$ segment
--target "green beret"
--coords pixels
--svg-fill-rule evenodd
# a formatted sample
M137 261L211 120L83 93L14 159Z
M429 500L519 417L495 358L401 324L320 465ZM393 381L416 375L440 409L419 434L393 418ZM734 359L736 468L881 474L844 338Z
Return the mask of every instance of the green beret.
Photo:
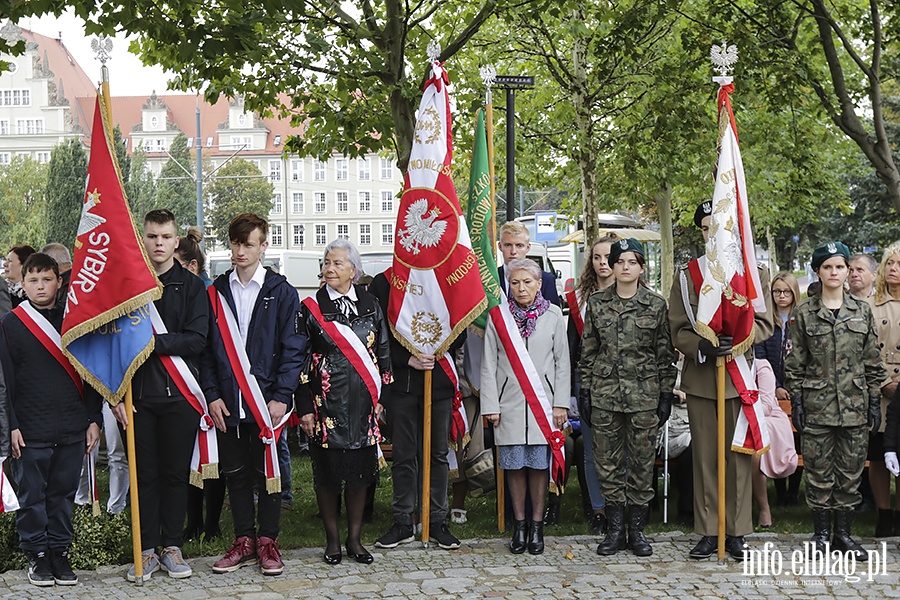
M699 205L695 211L694 215L693 220L695 224L698 228L702 227L702 219L708 216L711 216L712 212L712 201L706 201Z
M609 266L612 267L618 260L621 254L628 252L634 252L641 255L643 257L645 253L643 245L636 238L623 238L611 244L608 260Z
M815 249L812 255L812 259L811 264L813 271L818 271L821 265L827 260L836 256L842 256L848 263L850 255L849 248L841 242L830 242Z

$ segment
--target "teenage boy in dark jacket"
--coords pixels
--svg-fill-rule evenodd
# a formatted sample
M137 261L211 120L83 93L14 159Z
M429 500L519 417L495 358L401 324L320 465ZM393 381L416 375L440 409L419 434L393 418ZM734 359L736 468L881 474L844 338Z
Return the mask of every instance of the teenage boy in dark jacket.
M450 531L447 524L449 467L447 455L452 405L455 389L448 375L430 354L417 359L392 334L390 351L394 381L387 396L386 415L391 429L393 497L394 525L374 543L378 548L394 548L401 544L414 541L413 515L419 494L421 464L418 457L421 448L423 432L424 372L432 369L432 420L430 492L430 537L443 549L458 549L461 543ZM383 313L387 316L390 287L386 275L382 273L374 278L368 289L379 300ZM448 358L465 342L464 331L453 343L447 353Z
M62 326L63 310L57 307L56 295L61 283L57 263L46 254L34 253L23 264L23 287L28 299L0 319L0 360L7 385L5 394L0 401L8 409L12 457L19 462L16 471L20 506L16 518L21 547L28 559L28 580L36 586L73 585L78 581L68 562L68 549L73 538L72 508L84 456L98 442L101 422L101 397L84 383L59 349L59 332Z
M224 557L212 565L215 573L231 572L243 566L258 563L263 574L278 575L284 570L277 544L281 509L280 483L274 481L272 460L277 460L273 431L264 431L267 412L273 429L277 429L290 410L307 349L307 338L298 332L300 305L298 294L285 277L261 266L261 258L267 247L267 220L247 212L234 218L228 228L234 268L217 278L209 289L211 298L209 340L201 368L201 381L211 416L219 432L220 471L226 478L234 521L235 541ZM238 379L245 380L256 379L261 398L244 392L248 385ZM235 359L242 347L246 351L249 373ZM258 490L258 531L255 525L253 494L255 482ZM233 329L227 325L232 315Z
M201 416L176 384L160 356L181 357L193 377L198 380L200 359L208 334L209 319L205 285L173 258L179 240L175 215L165 208L149 211L144 219L143 243L151 264L164 287L162 297L153 303L165 327L165 333L155 332L155 351L138 369L133 380L135 415L134 420L138 487L141 523L143 579L148 580L160 567L174 578L191 577L192 570L183 559L180 547L186 511L191 458ZM123 402L112 409L117 420L126 428L129 421ZM130 582L136 579L133 565L126 577ZM158 556L157 547L164 548Z

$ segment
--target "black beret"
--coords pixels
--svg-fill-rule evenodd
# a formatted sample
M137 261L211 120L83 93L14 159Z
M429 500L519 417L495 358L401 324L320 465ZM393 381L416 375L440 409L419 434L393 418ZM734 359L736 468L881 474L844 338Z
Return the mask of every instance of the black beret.
M849 248L841 242L830 242L815 249L812 255L812 259L811 264L813 271L817 271L824 262L829 259L836 256L842 256L848 263L850 255Z
M608 260L609 266L612 267L618 260L621 254L628 252L634 252L640 254L641 256L645 256L644 246L636 238L623 238L611 244Z
M708 216L711 216L712 212L712 201L706 201L699 205L695 211L694 215L693 220L695 224L698 228L702 226L702 219Z

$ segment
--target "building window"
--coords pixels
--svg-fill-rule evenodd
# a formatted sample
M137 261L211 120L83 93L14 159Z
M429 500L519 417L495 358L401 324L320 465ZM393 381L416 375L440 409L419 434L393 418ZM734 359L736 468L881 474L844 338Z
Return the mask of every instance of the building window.
M292 214L304 214L305 207L304 206L304 192L292 192Z
M9 135L10 131L9 130L9 120L3 119L5 120L0 120L0 135Z
M316 160L314 162L314 181L325 181L326 163L322 161Z
M275 193L273 197L273 207L271 213L274 214L282 214L283 210L282 195L281 193Z
M230 136L230 150L253 150L253 140L252 136Z
M159 124L159 120L158 116L153 116L151 117L150 124L151 128L154 129L158 128Z
M393 192L389 190L382 190L381 193L381 212L388 213L393 212L394 196Z
M291 180L294 182L303 182L303 163L302 159L291 159Z
M358 211L361 213L367 213L371 212L371 193L367 191L359 191L358 194Z
M392 223L382 223L381 228L381 244L384 245L393 246L394 242L394 238L393 234L394 224Z
M369 158L357 158L358 174L358 181L369 181L371 178L371 163Z
M325 246L327 242L326 224L315 224L315 242L317 246Z
M342 239L349 240L349 224L337 224L337 238Z
M0 103L4 106L30 106L30 89L18 89L16 90L3 90L0 94Z
M29 135L44 134L44 123L43 119L17 119L17 134L22 135Z
M282 178L282 164L281 160L269 160L269 173L270 181L275 182L280 182Z
M326 192L314 192L314 213L319 214L324 214L326 211Z
M335 181L348 181L348 160L345 158L336 158L335 161Z
M371 245L371 224L365 223L360 223L359 226L359 244L362 246L367 246Z
M304 225L300 224L294 224L293 227L293 242L294 246L298 246L302 247L304 244L304 237L305 229Z
M383 180L389 180L393 178L393 170L392 159L390 158L380 157L380 178Z
M0 165L9 165L11 161L11 153L7 152L0 152Z
M42 164L49 163L51 155L51 152L47 151L40 151L36 153L36 157L38 162Z
M349 196L348 192L344 191L336 192L336 213L349 213Z
M270 224L270 237L271 245L276 246L281 246L283 241L282 232L282 226L278 225Z

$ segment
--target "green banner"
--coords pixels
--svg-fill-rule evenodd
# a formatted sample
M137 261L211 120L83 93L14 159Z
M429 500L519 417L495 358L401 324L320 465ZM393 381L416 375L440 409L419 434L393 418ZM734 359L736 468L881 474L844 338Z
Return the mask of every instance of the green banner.
M484 111L479 109L477 121L468 195L467 221L469 228L472 248L477 258L482 282L488 301L488 308L471 325L482 332L487 324L487 314L490 309L500 304L502 293L498 278L498 272L494 253L495 241L491 235L490 224L493 214L493 208L491 194L491 186Z

